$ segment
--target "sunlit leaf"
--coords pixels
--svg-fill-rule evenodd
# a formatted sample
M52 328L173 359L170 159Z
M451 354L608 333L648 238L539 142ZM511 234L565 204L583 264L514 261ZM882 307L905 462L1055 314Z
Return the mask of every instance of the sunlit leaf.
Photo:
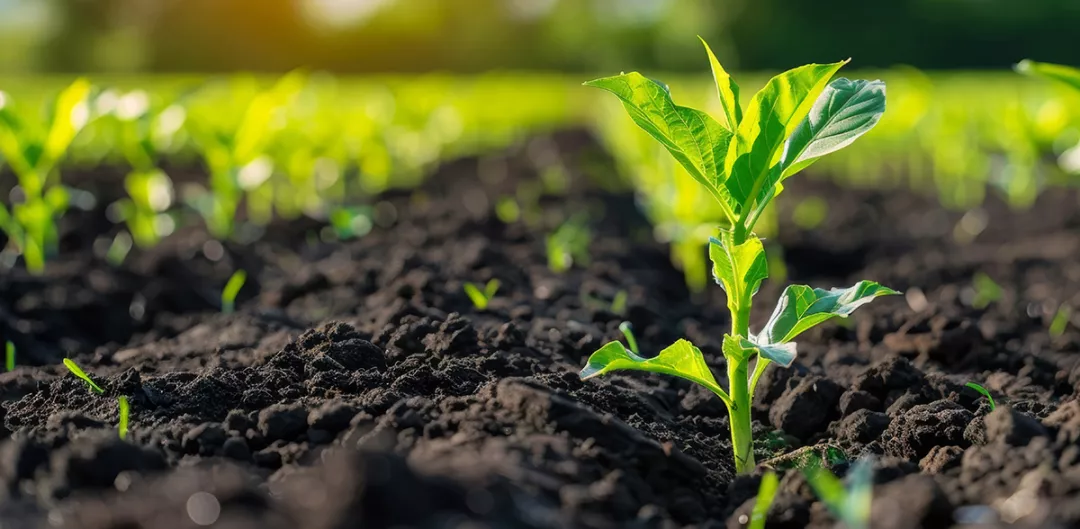
M1063 65L1037 62L1029 60L1023 60L1015 66L1018 72L1030 75L1035 75L1054 80L1065 84L1076 90L1080 90L1080 69Z
M772 315L758 337L758 342L772 344L789 342L802 332L835 316L846 317L859 307L880 296L898 294L898 292L874 282L864 280L849 288L838 288L827 290L814 288L804 285L790 285L784 290Z
M630 351L619 341L609 342L591 355L579 375L584 380L618 370L634 370L665 374L680 377L706 387L722 398L725 402L730 403L730 399L725 390L720 387L698 348L685 339L680 339L660 352L655 358L644 358Z
M735 245L728 232L722 232L723 240L710 238L709 252L713 265L714 278L728 294L729 304L751 297L756 293L762 281L768 277L768 264L762 242L756 237L751 237L741 244Z
M775 498L778 488L779 480L775 472L769 471L763 475L759 490L752 508L748 529L764 529L769 510Z
M737 361L744 362L755 354L770 361L789 367L793 362L797 353L796 344L791 342L775 344L758 344L748 339L725 334L723 344L723 349L725 356L730 361Z
M737 130L742 118L742 111L739 99L739 87L722 66L705 40L699 37L707 52L710 62L713 76L724 113L728 129L733 132Z

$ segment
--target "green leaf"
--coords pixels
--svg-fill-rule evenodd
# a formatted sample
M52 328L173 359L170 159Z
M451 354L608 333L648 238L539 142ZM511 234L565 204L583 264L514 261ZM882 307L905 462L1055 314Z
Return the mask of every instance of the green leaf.
M5 347L5 363L6 371L10 372L14 370L16 362L16 350L14 345L11 341L7 341Z
M790 285L784 291L772 315L758 337L758 343L776 344L789 342L802 332L835 316L846 317L859 307L879 296L900 294L875 282L864 280L849 288L837 288L828 290L812 288L805 285Z
M735 245L728 231L721 232L725 241L710 237L709 253L713 264L713 274L716 281L728 293L729 307L755 295L762 281L768 277L768 263L761 241L756 237L751 237L741 244Z
M779 480L775 472L769 471L763 475L761 484L752 509L748 529L765 529L765 523L767 519L769 509L774 501L778 488Z
M809 112L813 104L834 73L848 61L827 64L810 64L790 70L774 77L752 99L739 125L737 137L727 154L724 166L728 175L726 186L736 204L744 208L749 207L749 202L761 193L770 169L789 135Z
M126 396L120 396L118 399L119 417L118 430L118 435L121 440L125 439L128 433L129 419L129 412L130 412L128 400Z
M501 283L498 279L490 279L486 284L484 290L485 295L489 300L494 297L500 287Z
M235 299L242 288L246 281L247 275L246 271L242 269L237 269L230 277L222 291L221 299L223 312L227 314L234 312L235 308Z
M686 379L710 389L730 406L731 401L725 390L720 387L698 348L685 339L680 339L660 352L656 357L646 359L630 351L619 341L609 342L591 355L579 375L584 380L618 370L634 370L665 374Z
M980 385L974 382L967 382L965 386L974 390L982 395L988 399L989 404L992 412L996 408L996 404L990 392Z
M872 465L868 459L862 459L850 467L847 478L848 484L846 490L843 482L818 461L802 469L812 490L833 515L841 521L850 529L863 529L868 527L871 512L872 492Z
M52 111L52 119L37 167L43 173L48 173L65 153L76 135L87 122L89 115L89 110L87 102L92 87L86 79L79 78L61 92L54 101Z
M585 85L609 91L622 101L627 112L635 123L663 145L694 179L706 187L717 198L728 217L733 217L731 210L732 203L722 183L724 179L721 168L733 134L705 112L676 105L663 85L636 72L588 81Z
M10 96L0 91L0 155L13 171L21 180L33 170L32 164L27 160L23 143L27 141L26 135L28 134L14 109L10 103Z
M723 350L725 355L730 361L745 362L755 353L760 357L787 367L791 365L796 357L797 351L795 343L766 344L758 344L748 339L725 334L723 342Z
M484 310L488 305L489 297L484 290L483 290L475 284L467 281L463 286L463 290L478 310Z
M1065 84L1077 90L1080 90L1080 69L1063 65L1037 62L1029 60L1024 60L1016 65L1016 70L1021 73L1029 75L1034 75L1057 81Z
M837 151L849 145L876 125L885 111L886 97L885 83L879 80L870 81L839 78L830 83L816 100L807 116L801 121L785 144L780 163L783 170L780 181L805 168L824 155ZM765 189L772 188L767 184Z
M64 365L76 376L84 381L90 388L98 393L104 393L104 390L99 386L76 364L70 358L64 358L63 361Z
M712 72L725 117L728 129L733 132L737 130L742 118L742 111L739 99L739 87L724 69L705 40L698 36L706 50L710 61Z

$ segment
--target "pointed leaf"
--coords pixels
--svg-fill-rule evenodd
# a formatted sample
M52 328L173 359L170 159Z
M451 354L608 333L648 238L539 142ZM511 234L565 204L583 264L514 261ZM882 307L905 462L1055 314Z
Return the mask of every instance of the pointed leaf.
M739 87L724 69L705 40L699 37L707 52L710 62L712 72L726 121L728 130L736 131L742 119L742 111L739 99Z
M730 210L732 203L724 187L721 168L733 134L705 112L675 105L664 86L635 72L627 74L588 81L585 85L609 91L622 101L626 110L635 123L663 145L691 176L717 197L725 211Z
M723 348L725 356L731 361L746 361L754 354L773 362L780 364L786 367L790 367L796 357L797 351L795 343L770 344L757 344L747 339L730 335L724 335Z
M783 171L781 181L810 165L819 158L849 145L876 125L885 111L886 93L885 83L879 80L870 81L839 78L830 83L816 100L808 115L801 121L787 141L780 162Z
M477 309L482 310L486 309L489 300L487 295L476 285L470 282L466 282L463 286L464 291Z
M1065 84L1077 90L1080 90L1080 69L1075 68L1063 65L1048 63L1043 63L1027 60L1023 60L1015 66L1018 72L1030 75L1035 75L1054 80Z
M756 237L751 237L741 244L735 246L729 232L723 232L724 241L714 238L710 238L709 254L713 264L713 277L728 294L729 305L748 299L756 293L762 281L768 277L768 264L761 241Z
M804 285L790 285L783 292L776 308L758 338L759 343L775 344L788 342L804 331L835 316L846 317L859 307L879 296L898 294L898 292L871 281L862 281L849 288L839 288L827 290L814 288Z
M726 185L734 201L742 207L748 207L751 200L759 195L765 183L769 170L788 137L807 114L833 74L848 61L829 64L810 64L790 70L774 77L752 99L739 125L737 137L725 160Z
M713 374L705 362L700 350L685 339L680 339L660 352L656 357L646 359L631 352L619 341L609 342L591 355L579 375L584 380L616 370L635 370L666 374L686 379L706 387L722 398L727 403L731 403L727 394L718 384Z
M89 110L87 102L92 87L86 79L79 78L57 95L52 108L52 120L38 164L38 169L45 173L51 170L67 150L76 135L86 123L89 117Z

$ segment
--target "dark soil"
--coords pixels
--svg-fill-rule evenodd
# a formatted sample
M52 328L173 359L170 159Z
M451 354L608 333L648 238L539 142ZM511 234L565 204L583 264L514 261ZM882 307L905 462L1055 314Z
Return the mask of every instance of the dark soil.
M377 199L381 215L372 234L346 243L318 243L316 222L275 224L259 243L219 247L198 227L185 228L154 249L136 251L118 268L95 253L95 242L115 230L99 212L73 213L66 221L63 251L40 279L15 268L0 275L0 337L18 345L20 368L0 376L0 528L245 528L607 528L742 527L762 474L734 477L726 411L707 391L677 379L642 374L612 375L582 383L576 375L590 352L619 335L618 322L632 321L644 351L656 351L683 336L700 346L712 366L722 373L720 342L728 323L719 287L695 300L628 194L599 191L585 172L612 171L587 136L570 132L554 136L572 184L565 195L544 197L538 224L500 222L490 211L496 198L537 177L527 149L445 165L416 193L393 192ZM906 292L865 306L849 321L826 324L801 336L799 358L791 369L770 368L759 387L754 414L759 461L807 446L835 445L849 458L874 455L873 527L947 527L964 523L1045 527L1080 525L1080 338L1076 315L1060 337L1047 331L1061 303L1080 308L1080 203L1074 192L1048 191L1031 211L1013 213L993 197L979 213L943 212L933 199L904 192L843 190L821 181L794 181L780 201L780 234L769 239L769 252L786 263L787 277L762 286L753 321L763 323L786 281L828 287L870 278ZM830 527L835 523L798 470L786 470L767 527ZM590 260L561 275L547 269L544 237L560 219L588 210L594 229ZM218 313L219 290L236 267L251 273L234 315ZM809 195L827 199L825 223L810 230L792 224L792 208ZM487 311L477 311L462 291L463 281L503 283ZM984 272L1002 287L1001 298L975 309L973 275ZM90 392L58 362L70 355L105 388L105 396ZM131 400L131 432L123 442L116 434L118 395ZM621 289L630 297L625 316L611 313L609 303ZM977 381L995 394L997 410L963 383ZM90 187L108 176L78 175Z

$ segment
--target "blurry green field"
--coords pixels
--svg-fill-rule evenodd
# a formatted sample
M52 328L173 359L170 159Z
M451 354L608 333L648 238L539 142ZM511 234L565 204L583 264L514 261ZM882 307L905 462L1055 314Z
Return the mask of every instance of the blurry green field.
M275 89L276 77L121 76L92 78L95 90L87 103L90 119L72 143L58 173L48 177L59 183L68 167L133 166L135 159L151 161L152 167L199 165L226 176L210 178L198 196L189 194L152 211L165 215L182 203L195 205L233 194L244 197L249 217L265 220L272 214L332 219L340 207L387 188L415 186L441 160L499 149L531 135L558 128L585 127L592 129L615 158L621 173L640 193L659 237L673 243L673 251L690 276L703 277L704 262L690 263L720 217L715 205L654 141L633 126L618 104L580 85L581 78L558 75L495 74L469 77L440 76L339 78L315 73L294 75L274 105L257 98ZM1016 208L1029 207L1042 189L1076 182L1059 163L1080 140L1080 97L1049 83L1010 72L927 74L906 67L880 72L847 72L855 77L886 80L889 106L880 124L851 147L822 161L811 171L856 186L906 186L937 195L944 206L957 209L977 207L988 193L1000 193ZM12 77L3 80L3 107L29 128L47 120L49 100L72 80L59 77ZM681 104L720 112L713 84L708 76L664 78ZM768 79L765 75L740 76L745 98ZM241 159L221 160L238 142L247 145ZM148 194L129 189L136 202ZM147 154L133 158L134 145ZM252 110L254 100L265 107Z

